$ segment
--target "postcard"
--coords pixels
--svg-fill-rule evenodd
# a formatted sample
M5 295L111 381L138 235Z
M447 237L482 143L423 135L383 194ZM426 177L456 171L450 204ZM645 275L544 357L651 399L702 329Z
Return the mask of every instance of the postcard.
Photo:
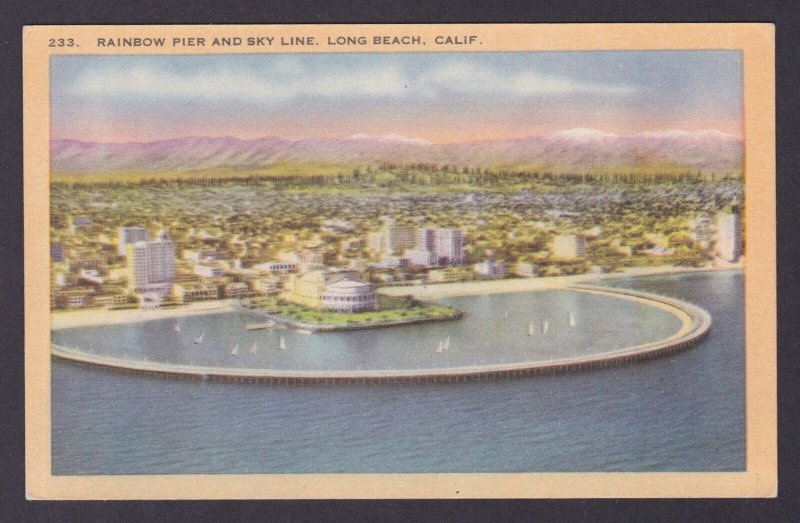
M26 480L30 499L556 498L631 497L769 497L777 494L776 396L774 27L767 24L661 24L519 25L35 26L24 29Z

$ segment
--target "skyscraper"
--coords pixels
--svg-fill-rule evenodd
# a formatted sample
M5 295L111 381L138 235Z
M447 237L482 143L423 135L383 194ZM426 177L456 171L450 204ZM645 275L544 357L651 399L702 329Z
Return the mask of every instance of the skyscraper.
M155 241L141 241L127 245L128 285L129 289L139 294L154 293L163 297L172 293L173 282L175 273L175 262L176 256L174 243L168 239L166 232L163 228L159 233Z
M416 249L405 252L411 264L416 265L438 266L447 265L461 265L465 262L464 247L464 232L458 229L438 228L436 229L422 229L418 230Z
M716 252L719 257L728 262L736 262L742 254L742 227L740 214L735 213L721 213L717 215L716 226Z

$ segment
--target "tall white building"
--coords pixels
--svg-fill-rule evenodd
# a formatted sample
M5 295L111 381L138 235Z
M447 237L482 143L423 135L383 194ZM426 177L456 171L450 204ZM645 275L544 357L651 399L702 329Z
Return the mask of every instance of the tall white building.
M119 227L118 232L118 256L127 256L127 246L130 244L134 244L141 241L150 241L150 231L148 228L140 227Z
M716 224L716 252L719 257L728 262L736 262L742 254L742 225L740 215L735 213L721 213L717 215Z
M146 294L153 293L163 297L172 293L175 270L175 264L176 256L174 243L168 239L166 232L163 228L159 233L155 241L141 241L128 245L127 256L128 278L128 288L138 294Z
M405 252L411 264L436 266L451 265L463 265L465 261L464 246L464 234L460 229L438 228L436 229L422 229L418 230L416 249Z
M557 258L568 259L572 259L583 258L585 255L585 240L583 237L575 235L559 235L555 237L553 244L553 256Z

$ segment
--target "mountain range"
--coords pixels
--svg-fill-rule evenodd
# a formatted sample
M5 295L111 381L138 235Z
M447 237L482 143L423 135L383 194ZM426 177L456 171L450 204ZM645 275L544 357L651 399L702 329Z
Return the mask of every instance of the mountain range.
M186 172L217 169L258 169L283 162L358 165L378 162L455 164L493 168L528 168L583 171L595 168L669 166L706 171L723 171L741 169L744 141L739 137L714 130L649 132L627 135L618 135L590 129L576 128L554 133L514 139L437 144L421 139L395 135L377 136L355 135L344 138L319 138L289 139L272 136L254 139L241 139L229 137L188 137L148 142L104 143L64 140L51 140L51 168L53 172L70 173L95 172Z

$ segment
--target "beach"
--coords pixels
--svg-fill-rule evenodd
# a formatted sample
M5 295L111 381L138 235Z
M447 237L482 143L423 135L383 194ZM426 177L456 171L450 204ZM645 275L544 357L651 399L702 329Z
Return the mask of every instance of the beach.
M742 264L731 264L726 266L697 268L691 267L661 266L629 268L621 272L609 273L587 273L578 275L506 279L417 285L386 287L379 289L380 293L393 296L399 296L410 295L419 300L448 298L452 297L515 292L526 292L553 289L561 289L573 285L606 280L642 276L727 270L738 270L742 269Z

